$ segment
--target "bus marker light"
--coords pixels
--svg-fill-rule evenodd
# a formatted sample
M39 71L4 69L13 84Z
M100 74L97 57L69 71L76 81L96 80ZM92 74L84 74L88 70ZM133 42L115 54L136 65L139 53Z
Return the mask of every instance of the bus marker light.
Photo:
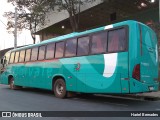
M72 77L73 76L68 76L68 79L71 79Z
M132 75L133 78L140 81L140 64L137 64L134 68Z

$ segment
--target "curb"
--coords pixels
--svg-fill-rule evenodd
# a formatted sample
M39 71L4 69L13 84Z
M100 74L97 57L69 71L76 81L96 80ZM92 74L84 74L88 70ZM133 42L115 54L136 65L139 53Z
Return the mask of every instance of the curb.
M160 97L154 96L149 96L141 94L123 94L125 95L115 94L116 95L108 94L109 95L105 94L107 95L101 94L94 94L97 96L111 97L114 98L121 98L125 99L123 98L128 99L140 100L149 101L156 101L160 100Z
M123 97L127 97L136 99L141 100L152 101L156 101L160 100L160 97L154 96L149 96L141 94L137 94L133 95L132 94L130 95L123 95Z

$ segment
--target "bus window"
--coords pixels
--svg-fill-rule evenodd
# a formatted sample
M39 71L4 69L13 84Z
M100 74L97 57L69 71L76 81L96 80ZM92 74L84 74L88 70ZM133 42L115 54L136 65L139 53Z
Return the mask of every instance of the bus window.
M13 63L14 62L15 52L12 52L11 55L10 59L10 63Z
M63 57L64 49L64 42L58 42L57 44L56 42L56 47L55 58L59 58Z
M79 56L84 55L88 55L89 51L89 37L82 37L78 39L78 48L77 55Z
M50 59L54 58L55 44L56 43L52 43L47 45L46 55L46 59Z
M17 51L15 57L15 63L18 63L19 57L19 51Z
M108 32L108 52L117 52L126 50L126 43L127 45L126 40L126 30L123 28L120 29L112 30Z
M39 46L39 51L38 60L44 60L45 56L45 46L41 46L40 48Z
M38 47L34 48L32 48L31 59L31 61L33 61L37 60L38 52Z
M31 49L27 49L26 51L25 62L26 62L30 61L31 53Z
M25 54L25 50L24 50L20 51L19 63L20 62L24 62Z
M91 54L94 54L106 52L107 42L107 33L106 32L102 32L102 33L95 34L92 36L92 40L90 41L92 41L91 46Z
M76 39L69 39L71 40L67 40L66 43L65 57L69 57L76 56L76 53L77 41Z

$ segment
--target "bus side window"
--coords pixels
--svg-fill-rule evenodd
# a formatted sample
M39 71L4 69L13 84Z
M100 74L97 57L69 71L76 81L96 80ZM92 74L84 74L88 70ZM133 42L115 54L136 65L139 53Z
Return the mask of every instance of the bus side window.
M84 55L88 55L89 51L89 37L87 36L88 37L84 37L78 38L78 44L77 55L80 56Z
M14 63L15 53L16 52L12 52L10 58L10 62L8 63Z
M117 52L126 50L126 43L127 45L126 40L126 32L124 28L122 28L120 29L112 30L108 32L108 52Z
M56 43L56 49L55 54L55 58L62 58L64 53L64 42L60 42Z
M27 49L26 51L25 62L26 62L30 61L31 53L31 49Z
M45 46L41 46L40 45L39 50L38 60L44 60L45 56Z
M19 57L19 51L17 51L15 55L15 63L18 63Z
M25 50L24 50L20 51L19 63L20 62L24 62L25 54Z
M48 44L46 50L46 59L50 59L54 58L55 47L55 43L50 43L52 44Z
M38 56L38 47L34 47L36 48L32 48L31 57L31 61L36 61Z
M92 40L91 45L91 54L103 53L106 52L107 42L107 33L105 32L100 32L102 33L94 34L92 37L92 38L91 42Z
M76 56L76 53L77 41L76 39L70 39L66 41L66 46L65 53L65 57L71 57Z

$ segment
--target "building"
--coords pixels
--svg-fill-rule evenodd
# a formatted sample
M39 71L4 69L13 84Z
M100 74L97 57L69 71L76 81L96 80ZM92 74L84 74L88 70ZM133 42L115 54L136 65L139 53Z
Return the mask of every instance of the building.
M89 29L102 26L111 24L113 23L122 21L130 19L139 21L144 23L152 27L157 33L159 35L160 30L159 21L159 0L105 0L103 1L99 0L95 0L95 2L91 3L87 3L81 6L81 11L79 15L79 31L83 31ZM39 26L35 33L39 35L40 35L40 37L41 41L55 37L61 35L67 34L72 32L71 26L70 24L68 12L64 10L59 12L57 11L52 11L48 13L46 19L45 23L48 23L43 26Z

